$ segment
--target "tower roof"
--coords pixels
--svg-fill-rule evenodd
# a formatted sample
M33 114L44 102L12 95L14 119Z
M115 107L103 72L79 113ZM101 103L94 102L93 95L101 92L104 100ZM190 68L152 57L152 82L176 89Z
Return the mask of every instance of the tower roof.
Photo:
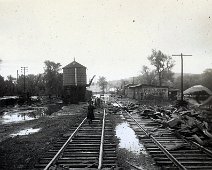
M74 60L74 61L64 67L63 68L63 69L70 68L80 68L78 67L83 68L81 67L85 68L86 68L86 67L80 64Z

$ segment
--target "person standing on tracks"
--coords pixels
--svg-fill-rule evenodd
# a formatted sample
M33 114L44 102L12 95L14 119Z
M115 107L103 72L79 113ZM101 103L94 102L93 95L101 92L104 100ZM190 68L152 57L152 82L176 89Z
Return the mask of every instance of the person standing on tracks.
M91 124L93 123L91 122L95 119L94 112L95 107L93 106L93 102L91 101L89 101L88 110L87 111L87 115L88 123Z
M100 108L101 102L101 100L98 96L95 100L95 104L97 108Z

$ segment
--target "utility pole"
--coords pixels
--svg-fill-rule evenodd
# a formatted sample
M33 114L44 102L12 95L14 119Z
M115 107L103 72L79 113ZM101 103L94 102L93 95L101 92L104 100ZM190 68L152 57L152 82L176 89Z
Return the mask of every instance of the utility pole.
M133 99L135 99L135 87L133 90ZM133 87L135 84L135 77L133 77Z
M183 102L183 56L193 56L191 55L183 55L182 53L179 55L171 55L174 56L181 56L181 102Z
M18 84L18 80L19 76L18 78L19 74L18 76L18 69L17 72L17 82Z
M25 82L26 82L25 79L25 72L27 71L28 67L21 67L21 72L23 70L24 74L24 95L25 93L26 84L25 86L26 83Z

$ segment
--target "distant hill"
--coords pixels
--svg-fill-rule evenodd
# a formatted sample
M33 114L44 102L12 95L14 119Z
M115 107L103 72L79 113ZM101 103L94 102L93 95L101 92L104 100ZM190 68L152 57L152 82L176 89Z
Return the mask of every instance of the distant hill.
M175 79L181 76L181 73L174 73L173 78L174 76L174 80ZM199 75L201 74L197 74L187 73L183 73L184 76L189 75L187 76L192 75Z
M116 87L114 86L120 87L124 80L125 82L125 84L132 83L133 83L133 77L129 77L129 78L122 79L120 80L116 80L108 81L108 82L110 85ZM174 73L173 78L174 76L174 80L175 79L181 76L181 73ZM184 76L195 75L201 75L199 74L185 73L183 73ZM137 77L134 77L134 83L137 84L136 79L138 79L138 75Z

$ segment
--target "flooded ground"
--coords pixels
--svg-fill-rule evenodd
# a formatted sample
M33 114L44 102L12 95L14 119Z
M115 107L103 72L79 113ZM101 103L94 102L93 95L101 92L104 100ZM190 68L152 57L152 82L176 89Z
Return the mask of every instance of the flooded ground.
M124 148L133 153L138 154L142 153L143 154L147 154L143 145L139 143L139 140L136 135L133 129L131 129L129 124L126 122L124 122L116 126L116 130L115 128L117 138L121 139L120 140L119 145L120 148Z
M78 124L83 120L85 116L82 111L83 111L83 105L71 105L63 108L64 110L64 114L62 114L61 107L55 109L53 108L58 106L52 104L45 105L45 107L49 107L41 117L38 116L43 114L36 113L36 119L34 113L34 108L28 106L15 108L9 107L3 109L4 114L9 115L9 114L13 115L14 113L21 116L21 112L25 112L25 120L27 115L34 120L18 121L14 121L9 123L1 124L0 125L0 169L11 170L23 169L28 170L32 170L34 166L38 161L40 157L46 153L49 149L53 148L54 143L60 139L62 134L67 134L71 128ZM57 116L55 112L60 112L61 115ZM82 114L75 114L79 112ZM22 120L24 120L23 115Z
M58 117L73 115L79 115L83 113L84 111L84 105L87 108L86 104L64 106L60 104L47 104L49 105L41 106L30 106L24 105L26 106L21 106L17 105L13 107L1 108L0 117L0 142L5 140L10 137L13 137L21 135L26 135L37 132L35 129L42 128L35 124L35 122L41 122L45 120L55 119ZM34 124L33 126L31 125Z
M8 110L3 112L3 113L0 117L0 124L4 124L13 123L22 122L24 121L36 119L42 116L45 116L48 112L48 108L46 107L13 107L15 108L8 109Z
M52 113L56 112L62 108L62 107L62 105L52 104L47 105L42 107L34 106L20 106L16 105L15 107L7 108L2 111L1 110L0 119L0 125L3 124L7 124L23 122L25 121L37 119L44 116L48 116L52 115ZM63 110L63 108L62 111L64 114Z
M148 170L156 170L159 168L155 167L155 166L153 161L151 157L150 157L142 143L139 141L138 137L135 133L135 132L130 126L128 122L123 121L116 126L115 130L116 136L119 140L119 144L118 146L120 151L118 152L123 152L124 155L126 155L127 159L126 163L130 165L130 169L133 170L133 169Z

